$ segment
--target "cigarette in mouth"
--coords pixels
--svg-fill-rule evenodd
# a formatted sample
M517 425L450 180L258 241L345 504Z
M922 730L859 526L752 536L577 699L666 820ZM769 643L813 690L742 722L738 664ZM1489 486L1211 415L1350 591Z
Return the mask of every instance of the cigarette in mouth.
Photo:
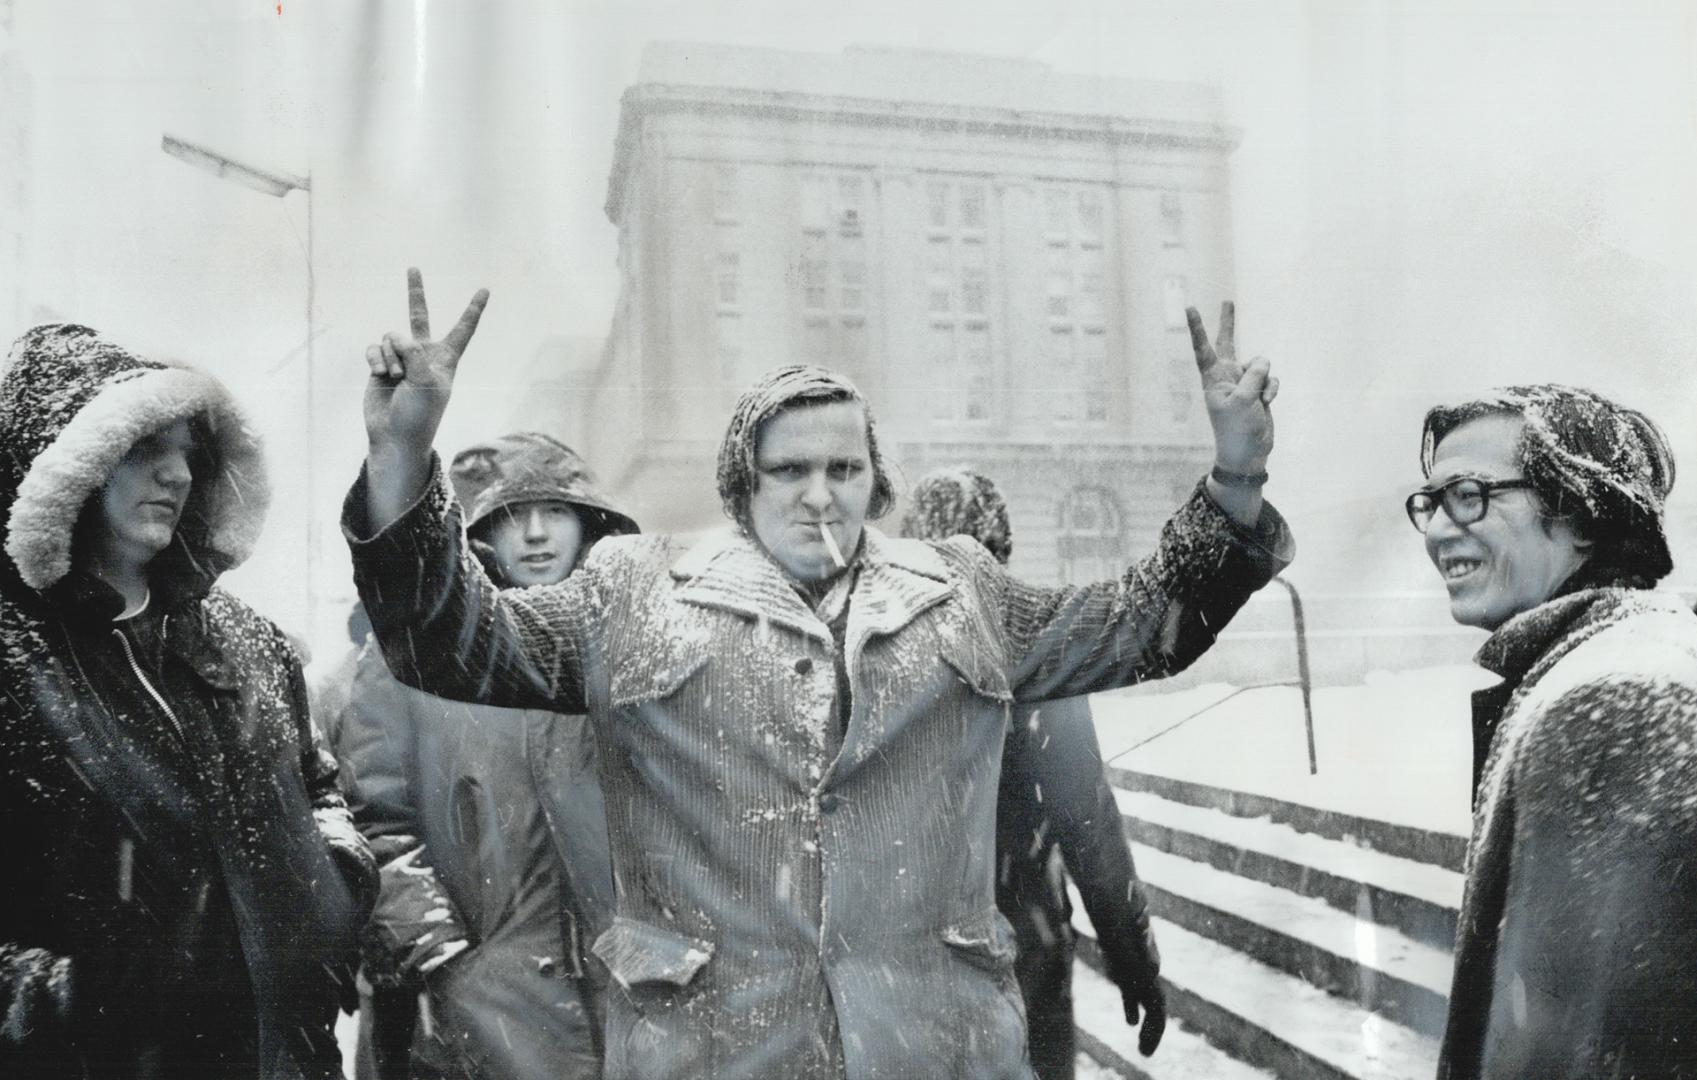
M826 524L820 523L819 527L826 547L833 560L838 568L846 568L846 562L841 551Z

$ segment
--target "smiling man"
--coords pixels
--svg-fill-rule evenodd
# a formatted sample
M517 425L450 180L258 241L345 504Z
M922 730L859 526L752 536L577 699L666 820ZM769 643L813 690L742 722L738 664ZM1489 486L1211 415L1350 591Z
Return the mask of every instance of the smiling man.
M1673 567L1663 529L1664 502L1675 476L1667 439L1647 417L1583 389L1541 384L1510 388L1475 401L1432 409L1425 421L1421 461L1428 480L1405 504L1445 585L1456 621L1493 631L1476 660L1504 681L1474 696L1475 820L1456 946L1456 967L1439 1073L1441 1080L1625 1077L1697 1078L1697 619L1677 598L1650 591Z
M719 449L717 488L731 525L679 555L657 537L604 541L576 574L553 587L498 593L461 545L455 508L430 449L460 358L482 312L483 293L442 341L431 341L421 281L411 274L412 342L392 334L367 352L367 466L344 508L361 593L395 675L440 695L590 714L595 728L618 892L617 917L593 947L621 989L610 996L605 1037L608 1079L796 1077L1026 1080L1030 1077L1010 926L995 910L995 803L1010 706L1129 684L1178 671L1206 650L1237 609L1289 557L1289 533L1261 497L1275 389L1265 360L1237 364L1228 308L1214 347L1192 312L1196 352L1216 441L1216 469L1169 522L1156 552L1115 580L1081 588L1040 589L1014 579L976 542L891 540L864 522L889 510L894 496L868 403L847 379L818 367L781 367L741 395Z

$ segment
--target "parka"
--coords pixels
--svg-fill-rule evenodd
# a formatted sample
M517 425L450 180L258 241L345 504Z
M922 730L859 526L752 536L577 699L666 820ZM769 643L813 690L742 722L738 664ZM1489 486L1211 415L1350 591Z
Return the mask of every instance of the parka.
M1640 588L1601 587L1562 595L1503 623L1481 649L1476 660L1505 681L1477 696L1474 723L1488 749L1477 789L1448 1020L1438 1071L1439 1080L1482 1080L1647 1077L1669 1080L1697 1077L1697 617L1671 596Z
M0 1076L207 1076L194 1064L202 1046L218 1046L224 1064L209 1075L276 1078L339 1076L339 1055L332 1033L341 976L350 976L357 929L375 897L376 867L348 815L334 765L310 719L299 658L281 630L215 585L216 576L244 559L258 533L267 497L257 441L221 385L197 371L135 356L75 324L35 327L18 339L0 381L0 517L6 529L0 572L0 889ZM113 622L124 605L116 592L73 568L73 532L84 506L137 438L189 417L200 426L207 451L171 546L150 564L150 611L125 630Z
M396 676L436 693L512 706L588 712L595 727L617 887L615 922L593 945L620 989L608 999L606 1075L610 1078L911 1077L969 1080L1030 1077L1010 929L995 905L995 806L1011 703L1074 695L1172 673L1202 653L1236 610L1288 558L1288 532L1269 506L1256 533L1236 528L1201 489L1167 523L1158 550L1117 581L1081 588L1038 588L1013 579L976 542L892 540L865 529L846 615L843 656L849 698L846 733L836 738L837 682L833 634L760 548L740 530L714 533L680 555L660 538L620 537L601 543L578 572L557 586L497 592L468 552L440 470L414 507L373 536L366 528L363 475L343 508L358 587Z
M366 937L366 974L380 995L391 990L408 1006L427 982L431 1016L420 1026L407 1008L392 1022L379 1004L376 1021L406 1023L412 1034L374 1031L375 1043L410 1044L412 1063L405 1075L579 1080L601 1076L600 1029L607 970L588 947L612 922L612 867L592 736L584 716L476 705L435 698L396 681L374 642L359 652L344 710L329 726L349 787L356 823L383 863L382 897ZM636 532L636 524L602 497L580 457L546 436L522 433L470 447L456 455L452 476L472 533L502 507L540 500L565 501L580 517L587 549L601 536ZM450 941L467 941L469 948L426 975L422 968Z

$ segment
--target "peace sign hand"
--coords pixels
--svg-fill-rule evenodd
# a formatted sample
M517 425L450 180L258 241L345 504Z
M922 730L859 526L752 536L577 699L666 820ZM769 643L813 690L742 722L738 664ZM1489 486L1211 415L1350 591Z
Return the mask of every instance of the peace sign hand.
M427 457L449 400L457 366L475 332L488 299L488 290L478 289L454 327L440 340L431 340L428 310L420 270L408 269L408 292L412 342L391 331L366 351L369 376L364 398L364 419L372 453L386 451L408 457Z
M1274 427L1270 407L1278 391L1278 380L1270 375L1270 363L1263 357L1256 357L1245 366L1238 363L1235 350L1235 307L1230 300L1222 303L1217 339L1211 345L1201 316L1193 306L1185 309L1198 371L1202 381L1204 397L1215 440L1215 463L1226 471L1250 474L1263 472L1274 443Z

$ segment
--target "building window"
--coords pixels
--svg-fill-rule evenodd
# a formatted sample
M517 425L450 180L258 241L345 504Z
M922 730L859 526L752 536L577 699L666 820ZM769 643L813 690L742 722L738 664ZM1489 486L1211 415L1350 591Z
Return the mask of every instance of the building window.
M736 170L732 165L713 165L712 205L714 221L719 224L736 224L739 218L739 197Z
M740 264L740 254L734 251L720 251L718 255L717 272L717 304L720 311L737 310L739 306L740 282L739 278Z
M1189 306L1187 282L1185 277L1173 274L1165 279L1163 285L1163 308L1165 325L1168 330L1188 330L1188 323L1185 310Z
M1160 196L1160 234L1164 245L1170 247L1184 246L1185 241L1185 225L1183 200L1177 192L1165 192Z
M1106 488L1088 486L1073 489L1062 499L1058 521L1057 546L1063 584L1080 584L1117 579L1124 571L1124 517L1116 497Z
M852 377L864 373L867 350L866 318L870 307L870 260L867 238L871 180L860 174L814 174L801 177L799 253L794 277L800 289L803 353L809 361L843 370Z
M1047 270L1043 308L1047 324L1045 359L1050 419L1058 424L1107 422L1110 383L1106 342L1106 300L1108 285L1105 244L1109 223L1105 187L1054 186L1044 190L1044 240Z
M931 420L981 422L991 420L994 383L992 335L992 285L986 249L987 187L982 180L937 178L926 181L925 287Z

